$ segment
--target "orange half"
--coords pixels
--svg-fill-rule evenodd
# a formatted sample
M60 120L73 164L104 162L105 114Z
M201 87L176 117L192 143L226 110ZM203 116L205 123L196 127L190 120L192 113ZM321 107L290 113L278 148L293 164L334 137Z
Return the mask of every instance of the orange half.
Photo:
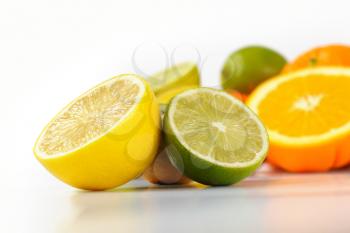
M255 90L250 96L247 102L248 106L260 116L268 131L271 145L268 160L273 164L286 170L295 172L310 171L325 171L334 168L342 167L350 163L350 69L330 67L308 69L284 75L274 78L264 83Z

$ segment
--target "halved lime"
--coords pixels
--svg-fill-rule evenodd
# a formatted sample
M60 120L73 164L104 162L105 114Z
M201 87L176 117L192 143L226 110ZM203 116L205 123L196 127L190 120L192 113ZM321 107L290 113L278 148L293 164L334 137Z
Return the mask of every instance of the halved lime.
M171 98L177 94L182 91L200 86L200 78L199 71L196 64L189 62L185 62L173 66L169 68L159 72L153 75L147 79L149 82L157 97L159 102L164 104L168 103Z
M182 170L186 176L200 183L210 185L227 185L235 183L243 179L253 173L261 164L264 160L268 151L268 136L264 126L255 114L240 101L228 94L222 91L206 88L199 88L186 91L174 97L168 106L164 121L164 126L168 145L167 148L170 159L175 167Z

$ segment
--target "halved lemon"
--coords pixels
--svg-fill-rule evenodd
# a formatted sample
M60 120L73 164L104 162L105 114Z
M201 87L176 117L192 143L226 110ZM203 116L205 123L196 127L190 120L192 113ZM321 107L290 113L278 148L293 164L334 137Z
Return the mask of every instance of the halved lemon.
M78 188L90 190L102 190L116 187L125 183L141 174L154 158L158 147L160 131L160 117L159 108L154 95L148 83L137 76L131 75L121 75L106 81L88 91L76 99L55 116L42 132L34 147L35 156L52 174L67 184Z
M268 160L274 164L289 171L323 171L344 166L350 163L350 69L340 68L325 67L323 68L308 69L284 75L270 80L264 83L260 86L252 93L247 102L248 106L259 115L267 128L270 136L271 147Z

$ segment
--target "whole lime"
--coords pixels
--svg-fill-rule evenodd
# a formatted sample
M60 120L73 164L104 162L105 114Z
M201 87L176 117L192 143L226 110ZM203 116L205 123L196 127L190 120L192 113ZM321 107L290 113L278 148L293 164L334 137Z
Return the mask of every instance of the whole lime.
M280 72L287 62L285 58L279 53L269 48L261 46L249 46L240 49L232 53L226 60L221 73L221 84L223 89L236 90L243 93L248 94L259 84L265 80L276 75L280 73Z

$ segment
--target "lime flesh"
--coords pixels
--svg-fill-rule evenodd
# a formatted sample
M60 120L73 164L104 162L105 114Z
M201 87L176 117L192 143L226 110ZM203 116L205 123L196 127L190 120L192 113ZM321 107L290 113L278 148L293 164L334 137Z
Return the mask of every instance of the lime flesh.
M163 104L167 104L172 97L181 92L185 90L195 88L200 86L200 76L199 71L196 64L189 62L183 62L185 63L180 63L169 68L159 72L153 75L147 79L155 93L156 97L158 98L159 102Z
M177 95L169 104L164 121L165 132L168 144L167 148L170 159L177 168L183 170L185 175L194 180L200 183L211 185L228 185L239 181L248 176L258 168L265 158L268 148L268 138L266 130L257 116L238 100L222 91L206 88L193 89Z

